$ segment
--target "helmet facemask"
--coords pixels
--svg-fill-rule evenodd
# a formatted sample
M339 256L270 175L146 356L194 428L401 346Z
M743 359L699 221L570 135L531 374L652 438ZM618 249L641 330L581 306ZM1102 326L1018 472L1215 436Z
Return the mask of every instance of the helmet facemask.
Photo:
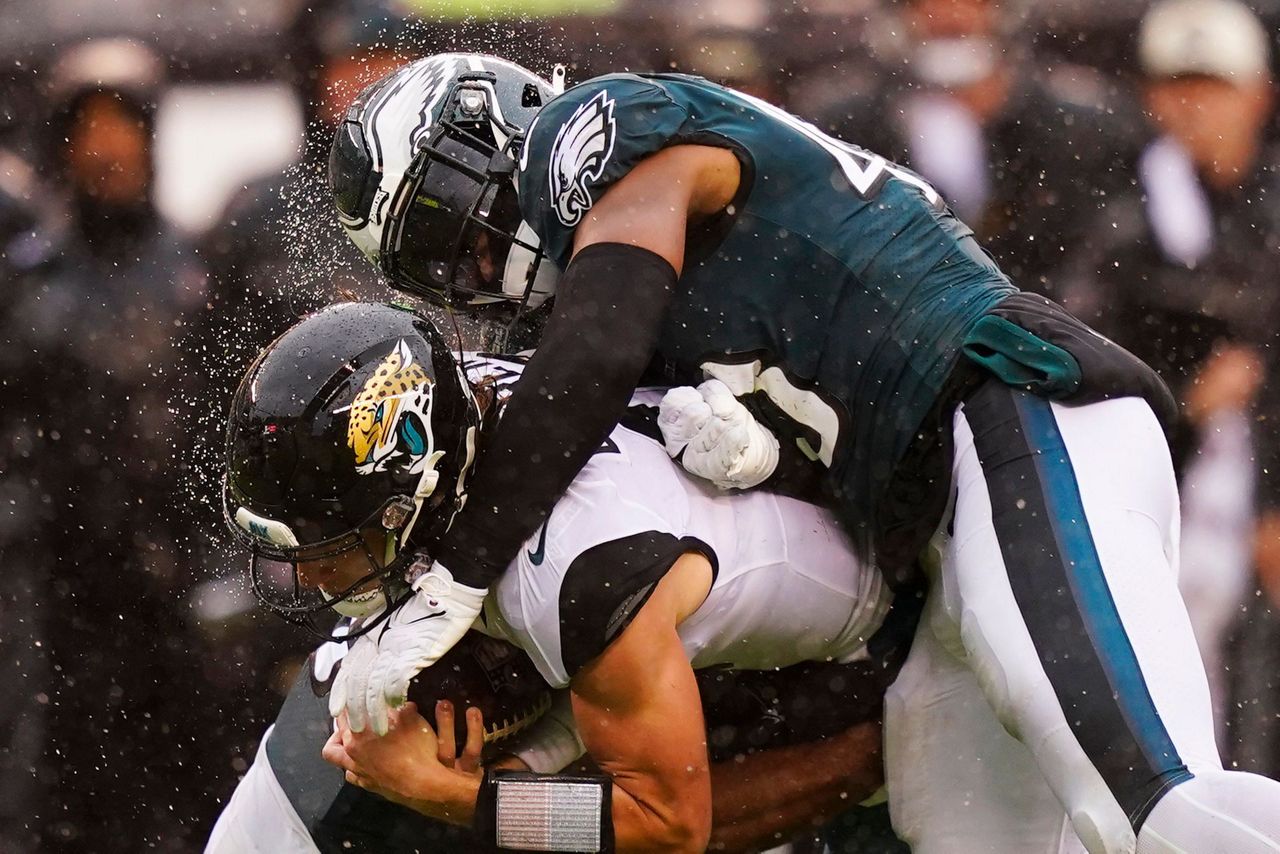
M258 517L242 505L233 511L234 500L229 489L224 488L224 517L239 544L249 552L249 579L256 600L271 613L326 640L352 639L376 627L408 597L411 566L421 557L408 543L414 520L423 509L430 516L443 502L442 495L425 508L408 496L394 496L357 528L317 542L300 545L285 525ZM345 573L356 578L335 591L322 588L323 570L303 571L302 566L363 559L365 570ZM334 624L341 618L350 618L356 622L335 632Z
M523 138L521 129L505 124L491 111L492 91L478 73L463 76L446 100L445 113L420 144L388 209L379 256L383 270L397 285L439 305L470 308L504 303L521 311L541 304L551 293L537 289L539 268L545 262L532 229L522 222L515 187L516 147Z

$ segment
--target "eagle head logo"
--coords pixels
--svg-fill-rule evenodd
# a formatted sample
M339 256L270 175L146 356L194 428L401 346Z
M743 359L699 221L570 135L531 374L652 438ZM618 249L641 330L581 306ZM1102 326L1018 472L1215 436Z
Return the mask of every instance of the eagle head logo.
M608 96L607 90L602 90L588 101L580 106L558 132L552 148L549 175L551 198L560 222L567 227L576 226L593 203L588 183L600 179L613 151L616 132L614 113L615 101Z

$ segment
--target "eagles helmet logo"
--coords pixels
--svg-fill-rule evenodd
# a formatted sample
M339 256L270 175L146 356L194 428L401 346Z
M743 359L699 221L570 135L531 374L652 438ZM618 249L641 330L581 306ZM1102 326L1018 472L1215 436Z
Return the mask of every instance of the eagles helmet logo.
M368 379L351 406L348 420L347 443L354 453L357 472L364 474L386 471L396 464L411 474L420 473L435 462L434 438L430 429L433 398L433 383L423 368L416 362L406 342L401 338Z
M445 57L425 64L419 73L422 77L421 87L428 93L418 113L417 123L410 135L410 151L416 153L431 129L437 107L448 90L453 78L458 70L459 63L451 58ZM400 82L398 88L402 88L415 82L411 76Z
M575 226L594 202L586 183L599 180L613 151L616 132L614 113L615 101L608 96L607 90L603 90L580 107L558 132L551 151L551 166L549 173L551 198L560 222L567 227Z

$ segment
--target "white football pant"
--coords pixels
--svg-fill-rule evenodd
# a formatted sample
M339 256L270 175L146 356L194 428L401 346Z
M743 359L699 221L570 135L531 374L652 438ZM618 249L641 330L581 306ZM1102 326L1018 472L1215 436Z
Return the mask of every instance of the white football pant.
M1153 412L1142 399L1128 398L1075 407L1058 405L990 381L970 396L955 416L954 511L934 542L940 560L929 609L886 709L886 758L894 827L918 854L966 854L1088 851L1092 854L1258 854L1280 851L1280 784L1254 775L1222 771L1203 666L1177 586L1178 497L1167 445Z

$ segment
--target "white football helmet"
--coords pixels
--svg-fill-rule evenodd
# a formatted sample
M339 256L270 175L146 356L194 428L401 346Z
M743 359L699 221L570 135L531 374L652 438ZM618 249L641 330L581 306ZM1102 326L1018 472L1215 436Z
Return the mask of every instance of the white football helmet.
M557 270L539 251L539 241L519 212L514 176L523 135L540 108L557 93L557 87L517 65L495 57L472 54L443 54L409 63L366 89L352 104L336 132L330 155L329 179L342 226L361 251L390 278L393 286L438 303L464 307L512 301L525 310L536 308L554 293Z

